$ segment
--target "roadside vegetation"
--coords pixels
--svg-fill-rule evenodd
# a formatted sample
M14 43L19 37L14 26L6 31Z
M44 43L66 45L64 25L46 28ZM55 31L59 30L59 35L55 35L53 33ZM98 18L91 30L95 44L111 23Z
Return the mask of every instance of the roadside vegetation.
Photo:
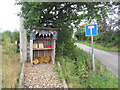
M95 64L96 68L95 72L92 71L91 57L85 52L82 50L76 47L72 57L63 56L59 56L55 59L61 63L62 67L63 71L62 69L63 76L58 76L61 78L67 79L66 80L69 88L118 88L118 80L116 76L114 75L108 70L97 60L95 60ZM58 73L60 72L59 68L57 68L55 69L59 72Z
M2 34L1 43L1 45L0 45L2 48L2 88L17 88L18 86L19 77L20 73L21 66L20 61L20 57L19 53L16 49L16 46L14 42L17 40L19 40L19 32L14 32L6 31L0 34Z
M98 35L94 36L94 46L95 48L107 51L116 52L120 52L120 47L119 49L120 43L120 31L119 30L113 31L115 30L110 30L104 31L104 33L98 29ZM78 42L82 44L84 44L88 46L91 46L91 37L89 36L85 36L85 30L80 30L84 28L84 26L81 26L78 31L77 30L75 37L76 35L77 41Z
M120 52L120 49L117 47L112 47L108 48L103 46L103 45L96 43L94 43L94 48L106 51L115 52ZM81 41L77 41L77 42L88 46L92 46L91 43L92 42Z

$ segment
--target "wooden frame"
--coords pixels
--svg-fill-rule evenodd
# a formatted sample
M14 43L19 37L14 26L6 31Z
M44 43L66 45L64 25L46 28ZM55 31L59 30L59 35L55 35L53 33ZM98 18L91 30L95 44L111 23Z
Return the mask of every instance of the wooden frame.
M52 28L40 27L33 27L32 29L38 30L39 29L50 30L57 30L58 32L58 29L56 28Z
M39 56L45 56L46 55L51 56L51 60L52 64L55 64L55 50L56 46L55 48L56 44L55 40L54 40L51 38L45 38L41 39L39 38L35 38L35 40L30 40L30 60L32 65L33 63L33 59L37 58ZM46 30L50 30L51 31L52 30L53 31L58 29L52 28L46 28L42 27L44 28L39 27L35 27L33 28L32 29L39 32L39 30L43 30L41 29ZM44 48L33 48L33 44L35 43L39 44L37 43L43 43ZM49 44L53 47L51 48L46 48L46 45L50 45ZM51 43L48 42L51 41Z

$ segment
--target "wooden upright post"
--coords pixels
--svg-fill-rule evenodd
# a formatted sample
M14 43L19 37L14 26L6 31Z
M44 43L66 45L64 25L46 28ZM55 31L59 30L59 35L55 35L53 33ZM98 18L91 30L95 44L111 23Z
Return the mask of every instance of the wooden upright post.
M33 63L32 64L33 61L33 40L30 40L30 59L32 65Z
M27 37L26 30L24 28L23 23L23 19L24 18L20 17L20 29L19 27L20 31L20 62L23 63L26 61L27 61Z
M56 43L54 39L53 41L53 48L52 59L52 63L55 64L55 53Z

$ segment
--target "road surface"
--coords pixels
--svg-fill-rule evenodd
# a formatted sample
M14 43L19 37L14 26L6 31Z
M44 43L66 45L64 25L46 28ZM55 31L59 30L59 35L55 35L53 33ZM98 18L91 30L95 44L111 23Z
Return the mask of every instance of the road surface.
M117 52L113 53L115 52L109 52L101 50L95 49L94 47L94 54L96 59L98 60L112 72L112 73L118 77L118 53ZM91 55L91 50L92 52L91 47L78 43L75 43L76 46L77 44L77 46L85 51Z

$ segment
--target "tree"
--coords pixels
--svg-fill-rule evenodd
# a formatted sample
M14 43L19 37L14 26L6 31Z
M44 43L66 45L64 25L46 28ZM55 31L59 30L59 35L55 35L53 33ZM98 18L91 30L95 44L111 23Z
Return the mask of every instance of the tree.
M12 33L11 32L7 30L8 31L3 32L2 35L2 40L0 40L6 44L12 43L11 42Z
M12 32L12 40L13 42L17 41L20 42L19 35L19 31L16 31Z
M17 31L12 32L8 30L6 31L5 31L2 33L1 34L2 36L1 41L5 43L3 44L15 43L15 41L18 41L19 43L19 32Z
M107 9L109 6L109 2L75 2L56 2L54 3L50 2L44 3L46 2L20 2L22 3L18 3L18 5L22 5L21 12L18 14L21 16L25 19L24 22L24 26L26 29L30 29L35 26L43 27L54 27L59 29L60 31L58 35L59 38L58 39L57 51L59 52L60 51L61 53L61 48L63 45L72 44L74 43L70 43L72 37L73 27L71 24L72 23L74 24L76 28L78 28L78 24L84 19L89 21L90 22L95 19L98 21L103 20L107 15ZM72 48L67 48L67 50L70 50ZM67 51L65 50L65 48L63 52Z

